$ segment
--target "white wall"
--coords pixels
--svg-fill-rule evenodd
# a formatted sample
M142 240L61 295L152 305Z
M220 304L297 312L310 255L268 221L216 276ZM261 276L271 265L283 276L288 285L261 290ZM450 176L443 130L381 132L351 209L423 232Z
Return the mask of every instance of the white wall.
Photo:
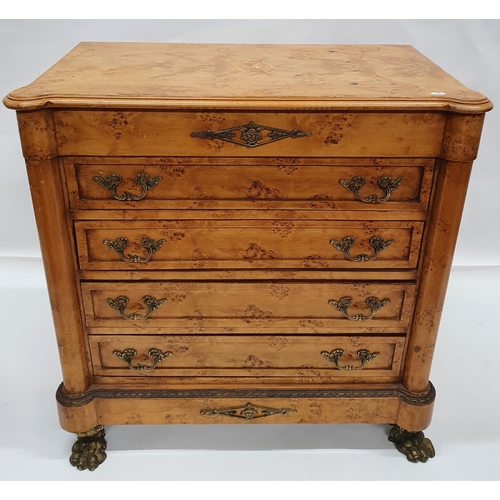
M241 43L362 43L411 44L466 85L488 96L492 101L500 106L500 21L440 20L436 21L394 20L186 20L135 21L81 20L53 21L34 20L2 21L0 23L0 95L4 96L11 90L29 83L81 41L123 41ZM500 116L495 108L487 116L479 155L473 172L454 264L463 266L478 265L500 265L500 175L497 146L500 142ZM14 112L0 106L0 257L39 257L38 242Z

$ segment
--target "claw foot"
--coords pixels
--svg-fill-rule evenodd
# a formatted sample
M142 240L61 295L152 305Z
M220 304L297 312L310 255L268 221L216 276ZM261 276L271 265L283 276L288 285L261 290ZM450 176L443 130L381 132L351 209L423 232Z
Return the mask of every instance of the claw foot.
M427 462L428 459L435 457L435 450L430 440L424 436L423 431L415 432L407 431L396 425L394 425L391 429L388 440L394 443L398 451L406 455L407 459L412 462Z
M69 460L71 464L79 470L86 470L93 471L102 463L103 463L107 456L105 452L106 446L106 442L104 438L105 434L103 426L98 426L86 432L77 434L78 439L74 444L72 448L72 454Z

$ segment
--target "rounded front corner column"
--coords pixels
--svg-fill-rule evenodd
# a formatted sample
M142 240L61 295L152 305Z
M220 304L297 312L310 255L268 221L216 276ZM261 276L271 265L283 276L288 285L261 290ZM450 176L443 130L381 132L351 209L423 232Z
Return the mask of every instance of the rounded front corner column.
M432 360L455 248L471 170L472 162L452 162L444 160L437 160L435 191L431 208L425 247L421 263L422 270L419 283L413 320L410 333L403 377L403 384L406 389L415 392L424 392L428 385Z

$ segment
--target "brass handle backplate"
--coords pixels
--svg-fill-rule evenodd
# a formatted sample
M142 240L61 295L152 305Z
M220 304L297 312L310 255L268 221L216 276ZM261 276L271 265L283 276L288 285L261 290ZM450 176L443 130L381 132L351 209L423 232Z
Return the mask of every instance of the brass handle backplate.
M382 203L388 201L392 192L399 186L404 179L404 177L399 177L393 180L389 177L385 176L378 179L377 183L378 187L384 191L385 195L382 199L376 194L372 194L366 197L363 197L360 192L366 181L365 177L359 176L355 176L349 181L342 179L338 181L347 191L355 194L361 202L370 203Z
M103 243L109 248L119 254L123 261L129 263L147 263L151 259L152 255L160 249L166 241L165 239L161 239L155 242L154 240L146 237L143 237L140 243L141 247L147 251L147 256L143 258L137 255L131 255L127 257L124 255L124 251L129 244L129 240L124 237L120 237L113 241L109 240L104 240Z
M366 321L371 320L374 316L375 312L379 310L388 303L390 302L390 299L385 299L381 300L376 297L368 297L365 302L372 312L368 315L366 315L359 313L354 315L350 315L347 310L349 307L353 299L350 297L346 296L337 301L335 300L330 300L328 303L334 307L337 310L343 313L349 320L356 321Z
M138 201L143 199L148 191L154 189L163 178L159 176L151 178L148 174L141 172L135 176L134 183L142 188L141 195L134 195L133 193L126 191L121 195L117 194L116 189L123 180L119 174L113 173L110 174L104 178L96 175L93 180L106 190L111 192L114 198L119 201Z
M241 419L248 421L260 418L262 418L274 415L283 415L292 413L296 413L297 410L285 408L271 408L247 403L246 405L217 409L211 409L209 408L200 410L200 414L205 416L220 415Z
M366 254L360 254L356 256L351 256L350 251L351 247L355 244L355 238L351 236L346 236L339 241L334 239L330 240L330 244L337 250L344 253L349 260L355 262L366 262L375 260L379 253L384 250L389 246L394 243L394 240L384 240L378 236L374 236L370 238L369 242L374 250L374 254L371 257Z
M191 137L210 140L217 139L250 148L253 148L288 138L294 139L311 135L311 132L307 132L299 129L294 129L290 131L262 125L255 124L252 120L247 124L233 127L216 131L209 130L191 133ZM238 138L236 132L240 133Z
M172 355L172 352L170 351L163 352L155 348L151 348L148 352L149 357L152 359L153 363L151 366L148 366L140 363L135 366L131 364L132 360L136 355L136 349L128 348L123 351L114 350L113 354L126 363L131 370L138 371L150 371L154 370L159 362L163 361L167 358Z
M138 312L133 312L127 315L125 314L124 310L127 305L129 301L128 297L124 296L119 296L115 299L108 298L107 301L111 308L117 310L124 319L131 320L140 320L147 319L154 310L159 309L166 299L157 299L151 296L147 295L142 298L142 302L147 306L147 311L144 315Z
M320 354L333 363L334 363L337 369L345 371L354 371L363 369L366 363L379 356L381 354L378 352L370 353L370 351L363 349L357 351L357 355L361 362L360 366L349 365L341 366L338 364L339 360L344 354L344 349L335 349L330 352L324 351Z

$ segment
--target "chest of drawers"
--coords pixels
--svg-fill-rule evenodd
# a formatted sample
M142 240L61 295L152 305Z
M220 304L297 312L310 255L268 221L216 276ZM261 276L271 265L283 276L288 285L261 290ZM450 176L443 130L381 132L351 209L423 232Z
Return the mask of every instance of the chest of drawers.
M435 455L431 442L420 432L430 424L435 392L428 376L471 167L477 153L484 115L492 107L487 98L463 86L409 46L299 46L82 43L32 84L9 94L3 103L16 111L28 173L64 377L56 395L62 428L78 435L70 460L77 468L94 470L105 458L104 425L210 423L391 423L389 439L412 461L424 461Z

